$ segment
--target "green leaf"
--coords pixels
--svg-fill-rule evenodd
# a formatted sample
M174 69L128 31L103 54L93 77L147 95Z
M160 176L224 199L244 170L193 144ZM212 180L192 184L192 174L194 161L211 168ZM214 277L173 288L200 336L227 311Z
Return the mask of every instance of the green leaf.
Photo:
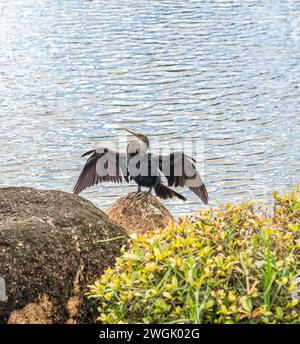
M210 299L211 300L208 300L205 304L204 308L207 309L209 309L213 307L215 303L214 300Z
M276 310L276 314L278 318L282 319L283 315L283 311L282 307L277 307Z
M244 296L240 298L240 302L243 308L249 313L251 313L253 308L252 302L250 298L251 297Z

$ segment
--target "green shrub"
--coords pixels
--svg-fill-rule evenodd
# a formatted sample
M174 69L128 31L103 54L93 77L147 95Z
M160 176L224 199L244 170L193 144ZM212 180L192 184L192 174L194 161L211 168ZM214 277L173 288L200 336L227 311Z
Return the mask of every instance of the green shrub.
M300 195L294 191L290 196L277 196L274 192L275 204L271 214L261 205L251 201L240 205L228 204L222 208L201 210L197 216L182 218L179 224L131 239L130 245L123 249L122 255L117 259L115 267L107 269L99 280L89 288L88 298L95 298L99 305L100 321L106 323L287 323L300 323L300 318L298 302L300 295Z

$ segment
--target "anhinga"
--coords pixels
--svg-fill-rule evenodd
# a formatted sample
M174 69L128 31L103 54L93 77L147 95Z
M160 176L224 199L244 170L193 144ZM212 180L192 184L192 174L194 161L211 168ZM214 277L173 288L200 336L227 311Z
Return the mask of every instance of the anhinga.
M208 201L208 194L205 186L195 166L195 160L191 158L182 152L173 152L167 155L148 153L149 143L148 137L142 134L136 133L126 129L130 133L138 138L128 143L126 153L116 152L107 148L99 147L93 150L86 152L82 157L90 155L80 175L74 188L74 193L78 194L85 189L101 182L107 181L121 183L123 179L127 182L134 180L138 185L138 193L141 191L141 187L148 187L149 191L146 193L146 197L154 189L156 195L163 199L167 199L178 198L185 201L187 199L167 186L181 187L186 186L202 200L206 205ZM161 181L163 175L167 178L168 186L164 185Z

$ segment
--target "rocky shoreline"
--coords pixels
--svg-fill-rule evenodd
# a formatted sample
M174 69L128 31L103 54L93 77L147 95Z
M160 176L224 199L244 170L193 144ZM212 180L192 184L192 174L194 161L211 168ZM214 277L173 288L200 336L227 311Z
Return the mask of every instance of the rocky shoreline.
M128 202L133 199L131 194L120 199L108 211L108 216L90 202L79 196L59 191L48 191L25 188L10 187L0 189L0 277L2 281L2 300L0 300L0 323L94 323L97 317L94 304L84 297L88 285L94 282L107 267L113 266L116 258L120 253L120 249L126 242L127 230L131 232L136 228L146 231L156 226L163 226L173 220L172 216L163 205L152 196L143 208L135 201ZM117 240L108 240L112 238L117 238Z
M86 300L84 296L88 284L92 284L105 268L113 265L120 251L120 247L125 243L127 234L125 229L109 218L105 213L83 198L66 192L37 190L30 188L11 188L0 188L0 276L1 280L0 323L90 323L96 320L96 310L92 303ZM118 236L119 240L105 241Z

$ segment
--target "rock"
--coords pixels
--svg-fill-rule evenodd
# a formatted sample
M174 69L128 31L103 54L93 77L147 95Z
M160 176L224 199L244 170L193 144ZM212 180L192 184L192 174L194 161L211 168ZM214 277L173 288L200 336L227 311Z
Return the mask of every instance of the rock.
M26 188L2 188L0 192L0 276L1 282L0 323L90 323L96 321L97 313L93 302L86 300L84 294L87 290L87 285L94 283L104 269L113 265L121 247L126 242L126 233L124 229L111 220L91 203L78 196L58 191L45 191ZM118 239L101 243L96 241L117 237Z
M119 199L110 207L106 211L107 215L113 220L118 223L129 232L142 233L151 231L155 228L163 228L174 221L174 219L170 213L158 199L154 195L149 195L146 201L137 197L135 191Z

